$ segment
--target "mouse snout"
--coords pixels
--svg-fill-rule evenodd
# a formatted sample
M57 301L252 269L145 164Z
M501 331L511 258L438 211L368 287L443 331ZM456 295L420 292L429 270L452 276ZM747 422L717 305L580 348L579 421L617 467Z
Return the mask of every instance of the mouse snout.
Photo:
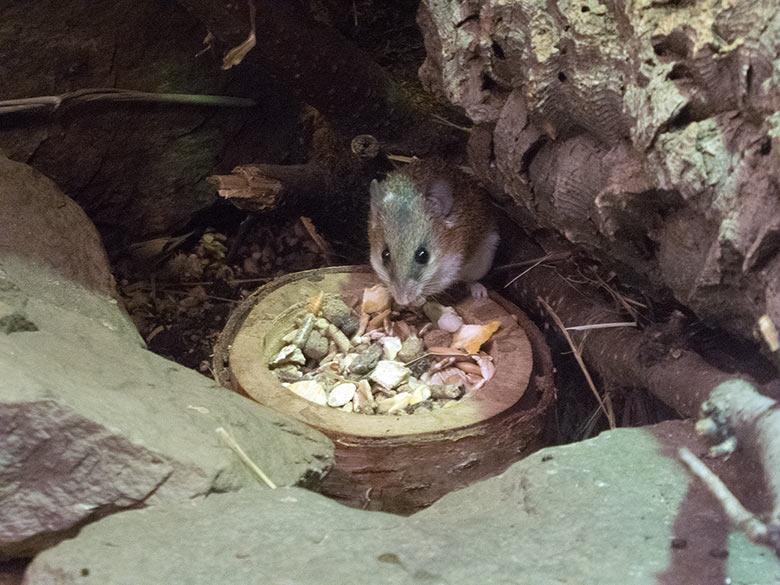
M397 304L404 306L419 306L424 304L425 298L420 295L420 286L415 280L409 280L403 283L391 287L391 293Z

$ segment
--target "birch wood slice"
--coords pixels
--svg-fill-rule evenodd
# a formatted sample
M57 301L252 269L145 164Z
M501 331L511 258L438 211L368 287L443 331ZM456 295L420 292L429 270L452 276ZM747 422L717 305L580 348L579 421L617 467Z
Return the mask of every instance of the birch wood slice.
M366 267L335 267L286 275L260 288L234 311L215 349L215 372L220 383L280 412L293 416L326 434L335 443L335 467L322 481L321 492L354 507L408 514L429 505L444 494L500 472L519 459L542 446L541 437L544 415L554 396L550 355L540 333L518 308L496 294L478 305L469 299L454 305L466 323L483 323L497 318L502 326L485 348L495 361L496 375L481 389L465 397L452 407L408 415L369 415L346 412L309 402L283 387L266 365L284 345L280 338L293 328L296 317L305 312L307 300L321 292L338 295L351 305L362 297L363 288L377 284L376 276Z

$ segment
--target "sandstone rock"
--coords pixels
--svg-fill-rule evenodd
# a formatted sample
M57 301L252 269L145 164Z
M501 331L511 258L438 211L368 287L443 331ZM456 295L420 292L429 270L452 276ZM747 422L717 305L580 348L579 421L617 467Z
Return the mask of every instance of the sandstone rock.
M342 300L335 298L329 297L324 300L322 307L322 314L329 322L335 325L346 335L350 337L358 330L358 319L352 313L351 309Z
M288 384L282 384L291 391L305 399L320 405L327 405L327 394L324 387L319 381L311 380L304 380Z
M303 352L307 358L319 361L327 355L328 351L328 339L315 330L311 332L307 341L303 349Z
M392 389L398 386L408 379L411 371L400 362L388 360L380 360L374 370L368 378L373 381L388 389Z
M350 372L360 375L366 374L375 368L383 353L382 348L373 344L360 353L351 363L349 367Z
M769 551L748 543L744 537L732 534L699 483L692 482L675 459L664 453L677 442L694 442L691 423L674 422L645 429L620 429L577 444L545 449L516 464L500 476L447 495L430 508L407 518L351 509L301 489L249 490L191 502L117 514L84 528L78 536L38 555L27 570L25 585L144 585L164 582L168 585L227 585L266 581L304 585L335 583L346 585L435 585L591 583L602 585L656 585L660 583L722 583L726 575L734 583L772 583L780 577L780 563ZM675 538L688 543L682 549L671 546Z
M424 344L420 338L416 337L408 337L403 343L397 355L397 359L402 362L407 363L415 359L423 354L425 350Z
M257 465L279 485L316 482L332 464L332 444L323 435L216 385L212 380L146 351L135 328L110 295L113 290L105 255L89 222L49 181L31 173L28 181L44 191L40 202L6 196L5 186L0 185L0 218L15 217L14 234L36 233L43 228L34 210L52 205L65 217L51 237L8 239L0 233L0 304L8 315L22 315L31 326L4 328L0 338L0 555L28 555L56 542L89 521L120 510L186 501L213 493L257 486L257 480L214 431L221 426L228 430ZM29 244L34 261L23 255ZM85 259L80 267L74 258ZM54 269L42 263L55 262Z

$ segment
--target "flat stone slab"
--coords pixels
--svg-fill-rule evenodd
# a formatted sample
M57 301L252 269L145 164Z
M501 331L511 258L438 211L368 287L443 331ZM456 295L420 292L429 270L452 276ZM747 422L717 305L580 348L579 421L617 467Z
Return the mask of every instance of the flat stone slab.
M740 534L730 534L717 508L698 483L692 481L672 455L673 448L684 442L701 451L693 436L690 422L673 422L643 429L620 429L577 444L544 449L513 465L504 474L448 495L428 509L407 518L346 508L315 493L295 488L215 495L189 503L120 513L85 527L75 540L66 541L34 558L26 574L24 584L145 585L152 583L200 585L257 583L372 585L436 584L549 585L553 583L615 585L704 584L732 582L769 584L780 581L780 564L769 550L750 544Z
M212 380L147 351L135 328L112 296L113 281L96 232L86 216L47 179L25 166L0 158L0 225L13 227L0 235L0 557L30 555L72 534L85 523L123 509L184 502L211 494L243 489L260 490L257 479L215 431L221 426L232 434L253 461L278 485L316 485L333 463L333 445L324 435L221 387Z
M0 335L0 553L11 555L29 554L62 538L68 531L92 519L123 508L173 503L212 493L257 486L257 480L215 431L220 426L229 431L252 459L277 485L316 484L332 464L333 444L320 433L223 388L203 376L144 350L134 338L116 333L110 320L95 318L28 296L23 313L32 327ZM91 295L83 288L81 302ZM0 257L0 270L9 264ZM59 287L75 286L60 282Z

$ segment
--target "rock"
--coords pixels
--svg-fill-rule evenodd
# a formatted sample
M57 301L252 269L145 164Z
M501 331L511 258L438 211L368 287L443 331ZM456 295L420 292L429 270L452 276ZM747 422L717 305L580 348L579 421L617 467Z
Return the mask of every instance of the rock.
M329 346L328 339L322 335L317 330L313 330L309 335L308 339L303 348L303 353L307 358L318 361L325 357L328 353Z
M274 369L274 373L277 378L282 382L286 382L290 383L299 381L301 379L302 375L299 369L294 365L286 365Z
M408 406L411 404L412 396L409 392L400 392L393 396L377 401L377 413L390 414L397 413L404 410Z
M374 370L368 378L373 381L388 389L392 389L399 385L409 378L411 371L399 362L387 360L380 360Z
M385 359L390 360L395 360L402 346L401 338L395 337L388 337L383 337L382 344L383 342L384 355Z
M412 336L407 338L403 343L396 357L400 362L407 363L421 356L425 351L425 346L422 340L417 337Z
M364 379L358 382L355 394L353 398L353 410L356 412L366 414L373 414L375 406L375 402L371 391L371 387L368 381Z
M414 405L427 400L431 398L432 394L431 388L425 385L421 385L411 392L410 404Z
M327 405L327 394L322 384L314 380L304 380L301 381L283 385L291 391L305 399L320 405Z
M26 331L37 331L37 326L28 319L22 307L18 308L4 302L0 302L0 334L7 334Z
M656 585L660 583L722 583L726 573L733 583L774 583L780 573L780 563L769 550L749 543L743 536L732 532L700 482L692 481L669 451L682 444L700 451L691 423L679 421L641 429L619 429L579 443L544 449L511 466L501 475L448 494L427 509L408 517L356 510L302 489L250 490L114 515L83 528L77 536L39 554L27 569L24 585L145 585L164 582L168 585L243 585L257 580L257 576L272 575L274 583L364 585L369 574L371 585L435 585L591 583L602 585ZM728 552L728 562L714 559L712 551ZM684 548L671 548L674 538L690 544Z
M73 307L89 308L91 300L81 286L82 302L60 311L38 299L30 303L41 331L0 336L0 369L4 377L0 389L0 485L15 487L0 490L0 553L11 555L31 554L71 534L71 530L97 516L131 507L160 505L254 485L256 480L233 452L221 443L214 429L224 425L247 453L278 485L317 480L331 466L332 446L323 436L298 423L224 389L199 374L154 355L108 330L105 324L80 316ZM57 287L60 293L70 285L60 277ZM10 263L0 260L1 267L7 271Z
M0 208L0 250L17 250L32 261L54 267L59 274L105 296L116 297L115 283L97 230L81 208L61 191L54 182L31 167L8 159L0 154L0 189L2 204Z
M376 366L383 354L382 348L376 345L372 344L364 351L359 354L351 363L349 367L350 372L360 375L364 375L372 371Z
M359 321L357 317L353 315L351 309L340 299L332 297L326 297L322 306L322 313L325 319L339 328L346 336L350 337L357 332Z
M333 407L341 407L350 402L355 394L357 386L352 383L343 383L334 387L327 396L327 405Z
M216 493L257 486L257 479L215 431L221 426L230 432L252 460L278 485L316 482L332 465L333 445L320 433L223 388L202 375L148 352L132 323L110 295L112 287L104 250L89 248L100 245L93 228L86 229L62 198L58 203L48 202L64 219L49 239L40 236L32 202L15 216L14 230L34 234L35 244L25 238L0 244L0 303L19 309L36 328L0 336L0 555L31 555L73 534L75 529L99 517L129 508L169 505ZM34 261L14 251L16 244L27 253L27 246L38 246ZM69 266L52 268L37 261L59 262L67 250ZM8 199L4 190L0 216L6 215ZM40 176L29 178L30 185L49 183ZM73 274L80 282L71 281L63 273ZM75 258L83 259L84 266L75 266ZM85 230L70 236L68 230ZM45 246L62 248L50 252Z
M463 388L458 384L447 384L443 385L437 384L431 384L430 387L431 397L435 399L459 399L463 394Z
M300 349L296 346L291 344L283 347L268 367L274 368L278 366L291 364L296 365L304 365L306 360Z
M452 334L440 329L432 329L423 336L424 343L427 348L434 347L449 347L452 342Z

